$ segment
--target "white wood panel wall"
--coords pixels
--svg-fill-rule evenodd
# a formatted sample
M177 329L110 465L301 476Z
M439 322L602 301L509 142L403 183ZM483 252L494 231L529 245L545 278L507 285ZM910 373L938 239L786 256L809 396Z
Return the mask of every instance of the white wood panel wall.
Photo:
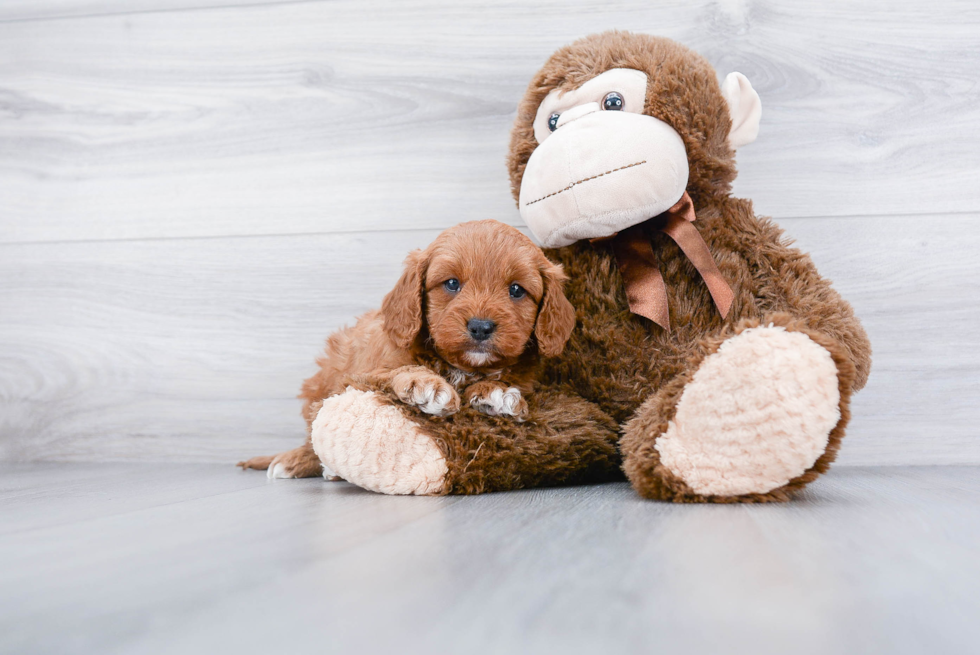
M853 303L872 337L876 358L869 387L856 398L854 419L840 459L848 464L980 462L977 398L980 387L980 260L980 5L974 2L625 2L349 1L273 2L221 0L10 0L0 3L0 459L228 461L293 445L303 437L295 394L326 334L377 303L396 278L402 256L454 222L490 217L521 225L509 192L504 161L514 109L531 75L554 48L590 32L616 27L671 36L704 53L723 74L738 69L751 78L765 103L761 137L740 153L736 191L784 226Z

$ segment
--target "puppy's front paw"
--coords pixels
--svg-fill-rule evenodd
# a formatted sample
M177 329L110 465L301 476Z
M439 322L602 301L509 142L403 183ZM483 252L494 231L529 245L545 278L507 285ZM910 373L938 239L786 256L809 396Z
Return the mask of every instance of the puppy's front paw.
M442 377L430 371L420 370L413 370L397 374L393 381L392 388L395 394L403 403L417 407L425 413L436 416L445 416L455 413L459 410L461 402L459 396L453 387Z
M528 412L528 406L518 388L490 382L482 382L473 385L466 390L466 396L469 404L479 412L492 416L510 416L522 421Z

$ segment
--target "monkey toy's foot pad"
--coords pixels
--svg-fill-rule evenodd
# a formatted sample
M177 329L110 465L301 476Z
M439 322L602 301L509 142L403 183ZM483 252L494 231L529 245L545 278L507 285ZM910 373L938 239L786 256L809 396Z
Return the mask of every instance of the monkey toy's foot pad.
M448 469L444 455L429 437L397 407L386 403L376 393L349 388L344 393L325 399L312 425L311 437L313 446L324 467L325 476L335 475L361 487L377 492L396 495L433 495L442 493Z
M769 492L807 471L826 449L830 432L840 419L837 368L829 352L802 333L771 326L749 329L729 339L704 360L684 389L668 429L655 443L662 464L698 494L724 496Z

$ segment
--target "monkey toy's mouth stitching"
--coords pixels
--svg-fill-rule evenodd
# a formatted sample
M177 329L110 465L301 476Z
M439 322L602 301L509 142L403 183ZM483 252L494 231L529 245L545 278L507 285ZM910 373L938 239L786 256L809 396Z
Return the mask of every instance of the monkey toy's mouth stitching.
M536 203L557 195L571 189L577 185L617 172L647 163L645 160L640 161L585 178L572 183L562 189L532 201L528 202L525 206L529 206Z

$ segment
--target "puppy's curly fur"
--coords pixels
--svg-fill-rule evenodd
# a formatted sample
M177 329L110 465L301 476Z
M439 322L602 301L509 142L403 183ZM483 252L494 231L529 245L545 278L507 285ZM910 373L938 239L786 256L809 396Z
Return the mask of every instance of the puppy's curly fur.
M300 396L305 401L303 413L309 427L322 399L342 392L350 385L376 387L434 417L457 413L463 401L484 414L522 419L529 409L524 396L531 393L541 368L541 358L560 355L575 325L575 311L561 290L566 278L560 266L550 262L531 240L514 228L493 220L463 223L440 234L428 248L409 253L402 276L379 309L361 316L353 327L345 327L328 338L324 355L317 360L319 371L303 383ZM256 457L239 463L242 468L271 469L277 477L314 477L323 470L309 440L302 447L273 456Z

